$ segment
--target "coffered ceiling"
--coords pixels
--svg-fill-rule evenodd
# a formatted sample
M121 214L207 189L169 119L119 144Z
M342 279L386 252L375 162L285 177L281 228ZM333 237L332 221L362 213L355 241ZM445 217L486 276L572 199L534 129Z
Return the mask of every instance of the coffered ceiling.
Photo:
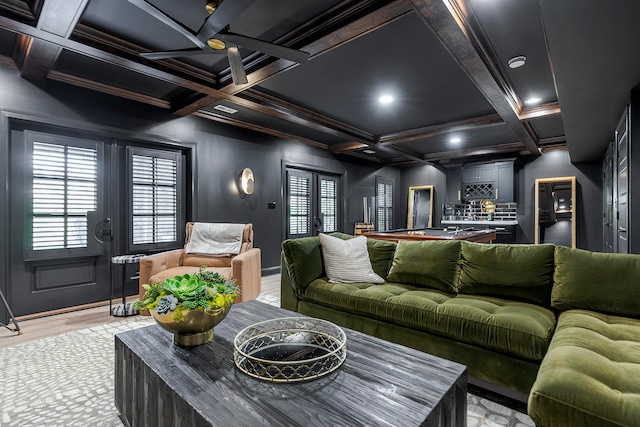
M163 21L139 7L143 0L0 0L0 65L19 69L22 77L32 81L55 80L156 106L180 116L193 115L306 143L335 153L387 164L447 163L505 156L538 155L546 147L567 146L574 162L601 160L631 89L640 82L640 55L635 55L640 37L640 3L633 0L600 1L587 0L223 0L249 6L230 21L230 32L310 53L310 60L300 64L239 47L249 83L236 86L232 81L226 51L218 52L205 46L207 54L158 60L144 59L139 53L197 48L192 37L185 37L182 28L195 37L208 17L204 0L145 0L169 19ZM526 56L526 65L512 70L506 63L515 56ZM385 105L378 101L383 94L394 99ZM540 98L534 105L524 105L529 98Z

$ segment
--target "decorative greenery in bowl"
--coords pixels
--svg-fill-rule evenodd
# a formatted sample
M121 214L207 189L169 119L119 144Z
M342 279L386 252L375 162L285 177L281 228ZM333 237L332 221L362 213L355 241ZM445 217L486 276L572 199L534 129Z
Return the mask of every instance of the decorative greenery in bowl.
M183 312L190 310L197 310L205 312L209 312L230 307L239 292L234 280L226 279L218 274L206 270L204 266L196 274L187 274L166 279L164 283L157 282L150 284L144 284L145 293L141 300L135 302L134 307L139 310L147 310L154 311L159 315L165 315L173 311L173 321L178 322L184 319Z

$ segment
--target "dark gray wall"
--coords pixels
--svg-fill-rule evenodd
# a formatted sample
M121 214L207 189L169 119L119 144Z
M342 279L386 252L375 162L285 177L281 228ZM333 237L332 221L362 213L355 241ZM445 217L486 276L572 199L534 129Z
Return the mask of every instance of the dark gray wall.
M410 186L434 185L434 194L433 203L434 217L432 223L433 227L440 227L440 223L442 216L442 206L445 202L446 196L446 169L428 165L414 167L402 169L401 188L402 199L398 205L398 210L401 221L400 227L404 229L407 225L408 213L408 191Z
M354 222L362 220L362 197L375 195L375 174L393 179L398 184L400 180L400 170L396 168L351 162L344 158L339 159L325 150L311 147L304 144L238 128L195 117L177 117L162 109L55 82L35 84L20 78L17 71L0 67L0 110L27 113L33 120L57 123L64 127L75 127L91 130L104 137L118 136L125 139L158 140L195 145L196 157L194 183L195 189L192 213L187 220L207 221L252 222L255 230L255 246L261 248L263 269L279 267L280 245L283 237L282 222L283 208L281 176L283 162L305 165L322 170L344 173L347 178L346 192L345 232L353 232ZM241 197L236 182L245 166L253 169L256 182L255 194ZM0 139L0 154L7 151L6 131ZM1 206L0 226L6 227L5 206ZM267 203L276 200L276 210L267 209ZM3 174L1 189L7 184L8 178Z
M535 202L534 195L536 178L544 178L570 176L576 176L577 184L577 247L594 251L602 251L602 215L603 211L602 202L602 164L574 164L570 162L569 153L563 150L555 150L544 153L537 158L517 167L517 184L518 217L520 232L519 243L534 243L534 210Z

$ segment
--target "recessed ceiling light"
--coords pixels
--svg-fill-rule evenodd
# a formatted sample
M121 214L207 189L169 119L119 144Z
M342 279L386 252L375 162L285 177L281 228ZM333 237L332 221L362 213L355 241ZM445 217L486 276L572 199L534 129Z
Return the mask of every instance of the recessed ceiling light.
M450 142L456 144L461 142L461 139L457 137L455 137L450 139Z
M393 97L390 95L384 95L379 98L379 102L383 104L388 104L392 102L393 102Z
M375 154L375 151L370 149L365 149L367 150L363 150L363 153L370 154Z
M521 67L526 64L526 57L524 56L518 56L511 58L508 62L508 66L513 69Z
M535 105L541 102L542 99L538 97L533 97L524 101L526 105Z

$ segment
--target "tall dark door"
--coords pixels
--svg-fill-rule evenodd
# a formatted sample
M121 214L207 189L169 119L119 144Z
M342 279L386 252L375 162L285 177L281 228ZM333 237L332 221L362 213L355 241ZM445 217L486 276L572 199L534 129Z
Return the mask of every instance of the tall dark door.
M629 181L628 166L629 162L628 157L629 149L628 114L626 111L616 131L616 144L617 148L616 153L616 171L617 177L616 200L617 233L616 250L617 253L629 253L628 232L628 215L629 211L628 196Z
M285 211L286 235L286 239L314 236L321 232L330 233L340 230L341 207L342 203L340 184L340 176L293 168L287 168L285 194L287 207Z
M103 142L23 130L12 130L11 138L10 235L10 282L7 287L10 306L16 316L107 300L110 293L110 185L110 163L109 152Z
M614 194L615 190L614 183L614 156L615 150L613 142L609 147L603 162L603 225L603 252L614 253L614 235Z

